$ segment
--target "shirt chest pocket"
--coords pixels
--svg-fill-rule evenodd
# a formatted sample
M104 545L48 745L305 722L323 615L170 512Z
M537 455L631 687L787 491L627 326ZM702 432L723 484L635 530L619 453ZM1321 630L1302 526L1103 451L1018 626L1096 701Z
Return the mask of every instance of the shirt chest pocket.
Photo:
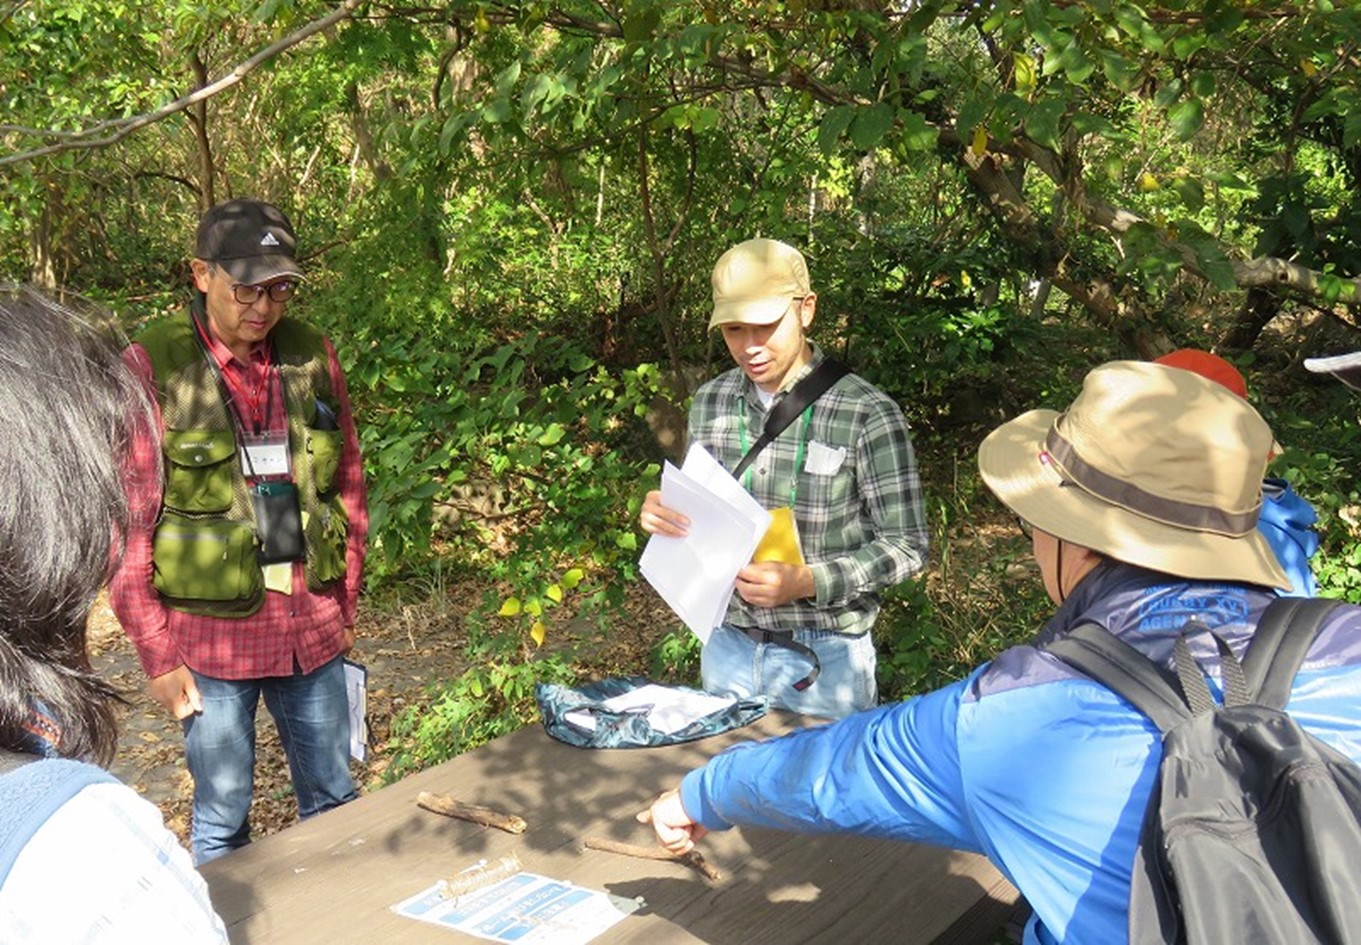
M798 501L800 505L807 503L810 507L824 510L843 509L849 503L857 503L855 463L855 455L851 448L810 438L807 445L798 485Z
M166 431L163 438L163 449L166 461L164 506L185 513L224 513L230 509L233 499L233 484L237 451L235 438L230 431L202 430Z
M837 475L846 464L848 449L844 446L832 446L816 440L809 440L807 447L807 453L803 468L804 472L812 476L829 477Z

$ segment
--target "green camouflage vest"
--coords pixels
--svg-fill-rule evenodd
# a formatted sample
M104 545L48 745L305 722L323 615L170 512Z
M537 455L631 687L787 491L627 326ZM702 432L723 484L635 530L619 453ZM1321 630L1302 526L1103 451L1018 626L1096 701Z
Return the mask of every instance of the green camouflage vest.
M242 618L258 611L265 594L255 517L232 423L218 383L187 317L173 316L149 326L136 338L151 359L163 421L164 499L153 541L153 583L168 606L189 613ZM315 429L319 401L338 417L339 405L332 390L323 336L315 328L286 317L271 331L275 359L285 392L291 462L302 514L307 587L317 591L345 576L348 517L338 492L336 478L343 442L341 430ZM202 318L201 298L194 305Z

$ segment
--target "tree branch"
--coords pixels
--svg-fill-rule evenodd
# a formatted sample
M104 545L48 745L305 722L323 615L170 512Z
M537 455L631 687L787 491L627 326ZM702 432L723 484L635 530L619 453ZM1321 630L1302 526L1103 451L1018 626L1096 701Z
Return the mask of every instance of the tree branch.
M989 142L989 146L1024 161L1043 173L1068 197L1072 206L1088 223L1118 235L1126 234L1134 225L1149 222L1137 213L1113 205L1090 194L1079 176L1064 173L1061 162L1053 152L1019 135L1009 147ZM1234 276L1238 286L1245 289L1268 286L1283 287L1309 297L1320 297L1323 293L1323 274L1300 264L1276 257L1259 257L1248 260L1232 260ZM1361 301L1361 279L1340 279L1344 293L1349 285L1353 295L1344 304L1354 305ZM1189 248L1178 247L1188 269L1199 274ZM941 140L959 144L957 135L943 133Z
M345 0L336 10L266 47L237 66L227 75L152 112L120 119L100 121L83 130L72 133L9 128L29 132L41 137L61 139L57 143L0 157L0 167L70 150L93 149L113 144L135 131L169 117L234 86L260 66L315 34L350 16L366 0Z

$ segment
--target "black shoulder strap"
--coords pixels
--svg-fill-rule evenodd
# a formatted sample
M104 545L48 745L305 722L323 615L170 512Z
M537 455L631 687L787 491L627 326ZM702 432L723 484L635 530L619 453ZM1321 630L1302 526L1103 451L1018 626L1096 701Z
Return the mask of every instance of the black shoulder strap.
M1046 646L1046 651L1111 689L1138 709L1165 732L1190 715L1212 707L1208 690L1187 645L1185 632L1194 626L1194 621L1177 637L1176 675L1093 622L1084 624ZM1211 632L1221 655L1226 705L1255 704L1282 710L1287 703L1296 674L1327 615L1340 603L1335 600L1322 599L1280 598L1269 605L1259 621L1241 665L1222 638Z
M780 402L768 412L762 433L731 474L738 479L760 452L799 416L804 410L851 370L847 366L831 358L825 358L822 362L787 392Z
M1138 650L1113 635L1105 628L1095 623L1084 623L1066 635L1048 644L1046 651L1106 686L1136 707L1165 733L1190 716L1190 709L1182 695L1176 678L1167 668L1155 663Z
M1326 617L1339 605L1340 601L1322 598L1279 598L1268 606L1255 631L1242 664L1250 697L1254 703L1282 710L1289 699L1294 678Z

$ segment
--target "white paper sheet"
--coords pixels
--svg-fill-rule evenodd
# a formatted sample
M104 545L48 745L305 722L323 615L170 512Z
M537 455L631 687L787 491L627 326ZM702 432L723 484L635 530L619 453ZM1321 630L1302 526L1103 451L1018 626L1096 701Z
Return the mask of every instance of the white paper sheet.
M663 504L686 515L691 521L686 537L679 539L655 534L650 537L639 562L640 572L690 630L705 642L714 628L721 623L735 586L736 574L747 564L772 518L705 449L693 444L679 470L668 462L663 470L661 490Z
M635 711L646 716L653 729L668 734L679 731L695 721L735 704L736 699L694 691L653 684L642 686L604 701L601 705L615 712ZM596 719L589 711L578 709L564 714L567 720L589 731L594 731Z
M348 707L350 734L350 755L357 761L362 762L366 760L368 735L366 710L367 672L365 665L346 659L343 665Z

